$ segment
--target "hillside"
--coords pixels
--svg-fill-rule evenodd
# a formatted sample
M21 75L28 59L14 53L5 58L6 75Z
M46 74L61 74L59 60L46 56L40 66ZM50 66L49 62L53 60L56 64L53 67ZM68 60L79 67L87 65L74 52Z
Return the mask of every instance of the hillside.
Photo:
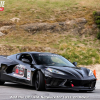
M8 55L20 52L29 51L51 52L54 53L61 54L72 62L74 61L78 62L79 65L84 65L99 64L100 62L100 40L97 39L96 36L98 29L94 22L93 13L94 11L98 11L100 8L100 1L98 0L88 0L88 4L86 0L26 0L19 0L21 1L15 0L5 0L5 6L4 11L0 12L0 35L1 33L0 40L0 55L5 54L3 55Z

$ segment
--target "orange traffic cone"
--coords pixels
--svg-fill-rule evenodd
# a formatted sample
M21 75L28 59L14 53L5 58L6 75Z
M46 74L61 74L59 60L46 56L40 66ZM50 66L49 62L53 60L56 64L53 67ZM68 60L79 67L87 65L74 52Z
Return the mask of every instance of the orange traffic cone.
M93 71L95 78L96 76L96 70Z

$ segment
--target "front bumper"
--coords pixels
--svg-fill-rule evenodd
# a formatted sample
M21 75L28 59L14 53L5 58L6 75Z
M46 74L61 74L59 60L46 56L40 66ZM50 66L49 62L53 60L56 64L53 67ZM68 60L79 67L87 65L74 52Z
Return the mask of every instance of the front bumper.
M46 82L46 88L58 89L62 89L75 90L80 90L93 91L95 89L96 79L88 80L83 80L69 79L53 78L54 77L45 77L45 82L46 80L45 84Z
M86 87L88 88L84 87L86 88L82 87L72 87L74 88L65 87L67 88L63 87L52 87L54 88L50 87L45 87L48 89L59 89L68 90L81 91L91 91L95 90L95 87L90 89L91 88Z

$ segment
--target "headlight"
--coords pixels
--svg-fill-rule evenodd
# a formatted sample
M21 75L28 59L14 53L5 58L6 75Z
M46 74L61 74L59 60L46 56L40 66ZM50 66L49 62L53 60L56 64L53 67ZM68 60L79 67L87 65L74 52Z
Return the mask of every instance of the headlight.
M90 69L88 77L89 76L90 76L94 75L92 71Z
M46 68L46 70L52 73L58 74L65 75L65 74L57 70L50 68Z

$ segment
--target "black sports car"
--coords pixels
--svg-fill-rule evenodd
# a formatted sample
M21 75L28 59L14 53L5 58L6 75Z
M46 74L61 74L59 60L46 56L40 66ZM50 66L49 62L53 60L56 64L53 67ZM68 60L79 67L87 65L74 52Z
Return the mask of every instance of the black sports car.
M77 63L75 61L73 64L63 57L59 55L51 53L32 52L22 52L24 53L20 53L12 55L6 57L0 56L0 85L2 85L6 82L14 82L28 85L33 86L35 86L36 90L44 90L48 88L54 88L74 90L91 91L95 90L96 78L91 70L88 69L83 67L77 67Z

